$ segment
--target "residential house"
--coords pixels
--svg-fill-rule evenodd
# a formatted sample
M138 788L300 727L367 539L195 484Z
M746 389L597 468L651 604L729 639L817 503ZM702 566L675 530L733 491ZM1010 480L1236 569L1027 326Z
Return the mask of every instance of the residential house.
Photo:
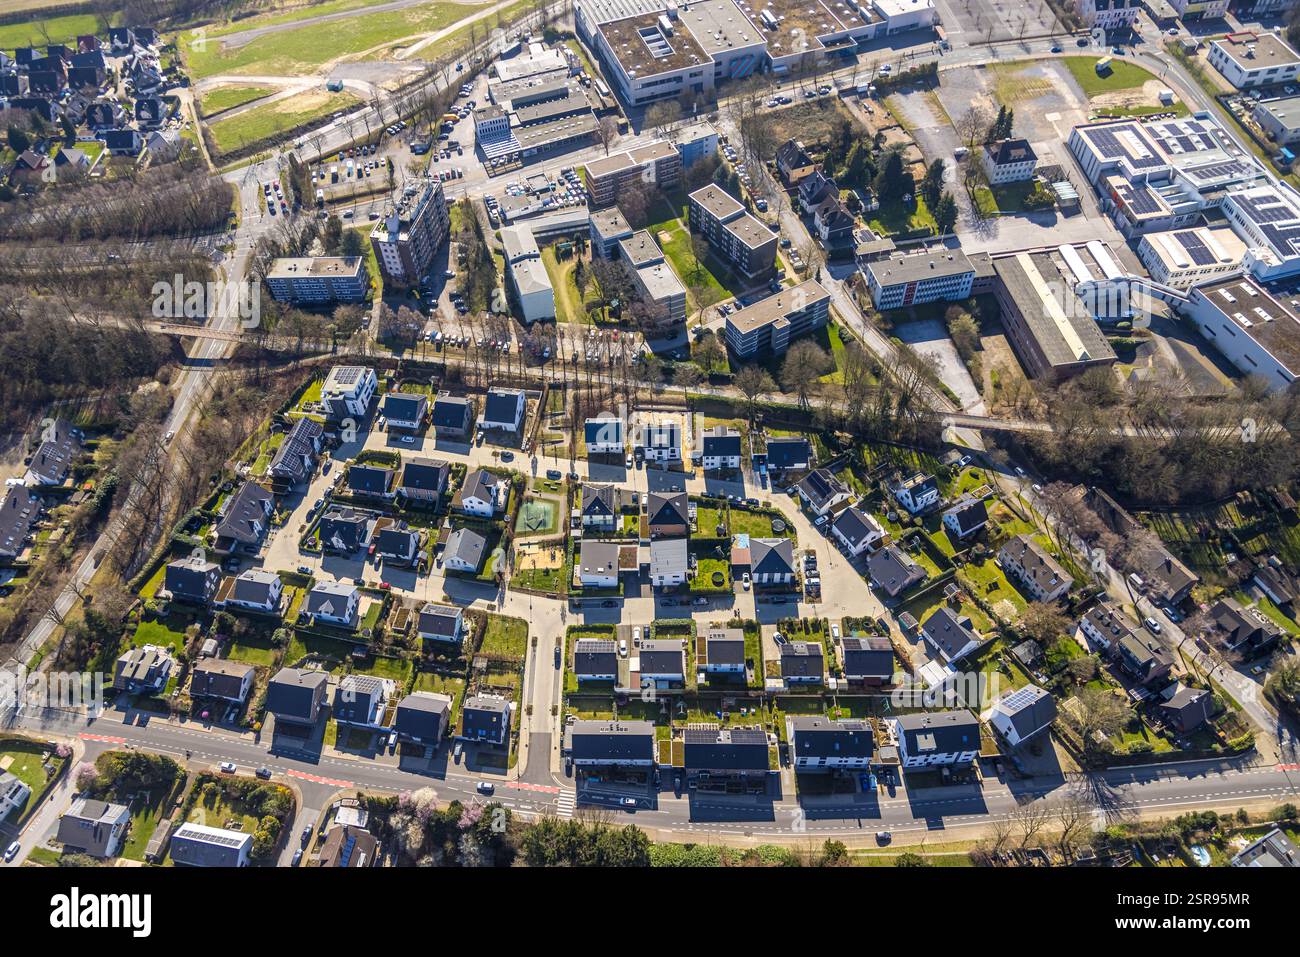
M817 684L823 682L825 666L823 648L819 642L803 641L785 641L780 646L780 674L787 685L796 684Z
M389 392L382 398L381 415L385 418L388 431L418 432L423 429L429 406L428 397L420 393Z
M668 537L681 537L689 534L689 510L688 498L685 492L669 493L651 491L647 493L647 520L651 538Z
M315 625L326 625L352 629L357 628L359 611L359 592L355 585L339 581L332 582L322 581L316 583L308 593L302 612Z
M105 99L90 103L86 109L84 120L85 125L93 130L99 131L112 130L125 125L125 113L121 106L116 100Z
M194 699L215 698L241 704L245 702L252 687L256 672L255 667L246 663L204 656L196 662L190 672L190 697Z
M1270 831L1238 852L1232 859L1231 867L1300 867L1300 851L1282 830L1275 826Z
M130 648L117 659L112 686L116 690L132 694L156 695L164 689L175 667L175 662L170 649L151 645Z
M320 403L330 422L342 423L349 419L359 421L369 414L370 406L378 387L378 380L373 368L358 366L333 366L322 385Z
M854 505L840 512L831 525L831 532L849 554L856 557L867 551L873 550L885 539L885 533L876 518Z
M652 541L650 548L650 578L652 586L656 588L669 588L684 584L688 573L688 547L687 540L683 538L660 538Z
M109 129L101 130L99 138L104 144L106 151L114 156L137 157L143 146L143 139L139 131L133 128Z
M474 402L466 397L453 396L448 393L440 392L434 401L431 417L431 421L438 438L464 440L468 438L472 429L474 418Z
M867 566L868 575L873 586L881 590L891 598L895 598L911 587L925 581L928 576L924 569L896 546L890 545L877 551L868 559Z
M366 829L355 825L342 825L336 824L330 828L321 844L319 852L319 866L323 868L361 868L377 866L380 856L380 847L377 838Z
M963 766L972 764L980 753L981 747L979 720L967 710L937 712L922 712L894 717L891 722L898 745L900 762L904 770L937 766Z
M417 624L417 634L422 640L452 643L458 646L462 642L466 632L463 610L458 607L426 603L419 612Z
M719 628L708 631L702 638L697 638L696 662L698 670L708 675L731 674L744 674L746 670L746 656L744 632L738 628Z
M22 485L8 487L0 505L0 560L12 562L20 557L27 547L32 535L32 528L39 519L43 508L42 501L29 486Z
M998 556L1002 568L1029 597L1039 602L1052 602L1065 596L1073 586L1074 580L1045 548L1027 534L1020 534L1008 540L999 551Z
M292 668L282 668L268 682L265 704L266 711L275 716L277 723L304 725L314 724L326 704L325 698L329 677L327 672Z
M622 418L614 415L605 415L586 419L584 426L584 436L588 455L610 454L620 456L624 454L625 446L625 426Z
M1173 658L1169 651L1157 640L1143 632L1135 631L1130 634L1122 637L1115 646L1112 652L1120 669L1143 685L1151 685L1168 677L1173 668Z
M1270 562L1257 567L1252 578L1253 583L1263 592L1268 599L1280 608L1285 609L1293 605L1296 597L1296 589L1294 580L1280 567L1276 566Z
M213 548L219 553L245 552L254 554L258 552L270 525L270 518L274 510L274 497L272 493L255 482L247 481L226 502L213 532Z
M579 683L592 681L609 682L617 680L618 674L618 658L617 645L613 639L582 638L575 641L573 668L575 677Z
M812 215L812 226L814 232L825 248L850 247L854 245L854 234L857 224L856 219L838 196L829 196L814 208Z
M44 429L41 442L28 463L24 477L24 484L42 486L60 486L67 479L73 463L81 452L83 433L66 420L58 419Z
M1200 578L1165 548L1158 540L1153 540L1150 548L1138 562L1140 576L1144 578L1147 588L1152 595L1172 604L1179 604L1186 599ZM1088 490L1085 500L1114 533L1126 537L1142 530L1143 526L1104 490L1094 487Z
M945 510L942 518L943 524L951 539L955 541L960 541L975 534L987 524L988 514L984 500L965 493Z
M788 585L793 583L795 575L793 542L788 538L750 538L750 569L752 581L758 585Z
M511 721L511 703L503 697L486 695L476 695L465 699L462 708L460 737L471 742L490 745L502 746L507 745Z
M444 546L443 563L447 569L477 576L482 565L486 547L486 538L472 529L462 527L453 531Z
M642 427L642 438L640 444L647 462L672 463L681 461L681 447L682 443L680 426L674 421L665 421Z
M350 465L347 471L347 488L352 495L363 498L390 499L396 495L395 483L397 474L395 469L379 465L358 462Z
M1118 645L1120 641L1127 637L1136 635L1137 627L1118 607L1108 601L1101 601L1088 610L1079 621L1079 626L1084 635L1092 642L1102 649L1108 651Z
M400 740L417 744L436 746L442 740L448 728L453 701L450 696L428 692L414 692L405 696L397 705L393 727Z
M182 824L171 836L169 847L170 857L174 864L186 866L232 868L248 866L253 843L253 834L247 832L218 828L188 822Z
M619 563L620 547L618 543L585 539L581 542L579 561L579 574L582 588L616 589L619 583Z
M274 572L258 568L252 568L245 571L235 578L231 590L225 600L225 606L269 614L279 612L283 593L283 584L279 575Z
M313 472L322 448L323 427L308 417L300 417L294 424L276 451L268 468L268 475L276 487L289 490L308 479Z
M969 617L959 617L946 606L940 606L922 624L921 633L933 657L942 661L950 667L987 644L990 638L982 638L973 628Z
M142 96L135 99L133 111L134 119L137 127L144 129L156 129L161 126L166 118L167 110L162 99L156 96Z
M424 458L412 458L404 461L402 473L397 488L397 495L404 499L407 503L434 508L438 508L448 487L450 474L450 466L446 461Z
M351 674L342 678L336 689L333 704L333 718L341 724L374 729L382 728L388 703L396 691L396 683L391 679L384 679L368 675Z
M684 682L686 662L684 644L681 639L656 639L644 638L638 647L631 650L630 670L639 676L641 688L653 686L661 687Z
M612 485L599 485L585 484L582 489L581 519L584 530L589 528L601 531L611 532L615 530L619 519L619 497L617 489Z
M1037 156L1027 140L1020 138L999 140L986 144L982 151L982 162L989 184L995 186L1032 180L1037 163Z
M767 734L759 728L735 728L725 729L714 726L690 726L682 733L683 763L687 787L691 789L703 788L708 789L745 784L757 789L764 785L772 769Z
M492 430L499 430L517 434L522 427L526 408L526 395L522 390L498 388L490 388L487 394L483 412L479 419L479 428L485 431Z
M839 640L839 655L844 678L848 683L876 687L891 684L896 670L894 651L889 638L877 636L845 636Z
M1210 639L1222 649L1245 658L1250 658L1270 652L1277 644L1282 635L1282 629L1255 607L1247 608L1231 597L1218 600L1209 610L1210 628Z
M817 166L805 150L801 142L791 139L777 149L775 157L778 171L786 187L794 187L817 170Z
M808 473L796 486L799 495L806 506L818 517L827 516L837 505L850 499L850 489L827 469L821 468Z
M368 548L374 525L374 518L373 514L343 506L331 506L321 518L318 527L318 536L322 549L328 553L347 555Z
M73 148L60 147L54 156L54 163L58 176L61 180L71 176L83 176L89 173L91 166L89 159L82 150Z
M1161 695L1164 699L1160 706L1160 713L1177 734L1189 734L1197 730L1211 718L1214 712L1214 698L1209 690L1187 686L1179 682L1172 685Z
M219 566L196 555L183 559L170 562L166 567L162 590L168 594L172 600L202 605L208 605L216 594L222 579L221 570Z
M15 184L35 184L41 181L48 175L46 171L54 172L52 168L52 161L47 154L39 154L31 150L26 150L19 155L10 169L10 181Z
M152 131L145 140L145 144L150 160L156 164L174 161L180 156L181 149L184 142L179 131L173 129Z
M813 462L812 447L808 440L800 437L775 437L767 440L765 456L765 464L768 471L782 473L796 470L800 471L808 469Z
M17 812L21 813L31 796L31 788L9 771L0 771L0 822Z
M453 508L465 514L491 519L498 511L504 511L508 504L510 480L480 468L467 476L453 503Z
M1005 694L994 703L989 714L988 721L1013 749L1049 729L1057 715L1056 699L1042 688L1029 684Z
M657 761L657 746L655 726L651 721L578 720L566 727L564 751L575 767L653 767Z
M918 472L892 486L891 491L898 503L912 515L922 514L939 503L941 497L937 481L934 476Z
M83 796L77 796L67 811L60 817L56 838L57 842L63 845L65 853L78 853L101 859L114 857L118 854L130 822L130 809L127 805L108 802Z
M402 565L410 567L417 567L423 558L421 531L411 528L404 522L398 521L383 528L375 538L375 553L386 564Z
M828 177L820 170L816 170L806 176L800 181L798 191L798 199L801 210L805 214L810 214L828 198L839 197L839 189L833 180Z
M787 734L795 772L825 772L869 768L875 753L875 743L871 725L863 720L832 720L823 716L793 716L786 719Z
M702 459L703 468L707 471L738 470L741 466L742 445L740 433L736 429L721 425L717 425L703 433L701 441Z

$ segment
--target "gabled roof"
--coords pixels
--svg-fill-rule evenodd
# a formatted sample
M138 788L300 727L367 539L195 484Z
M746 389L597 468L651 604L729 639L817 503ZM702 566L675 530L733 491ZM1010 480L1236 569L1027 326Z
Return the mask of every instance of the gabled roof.
M1048 727L1056 719L1057 709L1055 698L1045 690L1035 685L1029 684L1006 694L993 705L992 713L1004 715L1014 728L1019 738L1023 740Z
M806 467L812 460L811 446L807 439L796 437L776 437L768 440L766 451L768 468L777 470Z
M750 569L752 575L783 575L792 574L794 570L793 542L788 538L750 538L750 554L751 558Z
M617 646L613 639L584 638L577 641L574 647L574 672L578 675L600 675L617 674L618 668Z
M767 771L770 767L767 734L761 730L745 728L724 729L698 728L687 728L683 733L683 747L685 767L690 770L753 771Z
M840 654L845 675L850 678L874 678L891 679L895 671L894 654L892 644L888 638L876 636L851 636L842 638L840 642Z
M652 491L648 493L647 516L649 525L688 525L688 499L686 493L665 493Z
M277 450L269 467L269 473L276 476L300 479L305 473L304 463L315 458L317 447L323 432L322 425L309 418L303 417L298 419Z
M847 540L851 546L856 547L859 542L883 535L883 530L874 517L853 506L839 513L832 525L832 529Z
M358 597L358 591L355 585L343 582L318 582L308 593L304 610L311 615L324 615L337 618L342 618L352 599Z
M431 418L435 428L466 429L472 414L472 404L468 398L443 394L439 394L434 402Z
M957 523L959 535L965 535L987 523L988 515L984 500L968 495L964 495L943 512L945 520L950 514Z
M273 506L273 494L256 483L250 481L244 483L227 503L220 522L215 526L215 533L219 539L228 539L245 544L255 544L261 541L268 525L268 517Z
M800 491L807 497L814 508L820 511L836 496L848 494L848 488L827 469L816 469L806 475L798 484Z
M1061 582L1073 583L1073 579L1049 552L1029 535L1021 534L1007 541L1000 550L1000 556L1004 558L1011 557L1024 569L1025 575L1046 589L1052 589Z
M494 501L493 489L507 480L484 469L478 469L466 477L460 493L462 499L473 497L488 502Z
M482 416L482 420L486 422L508 422L518 424L521 418L525 404L522 400L524 393L520 390L492 388L488 391Z
M405 461L400 486L405 489L411 489L423 491L441 491L447 484L450 467L446 461L423 458L416 458Z
M320 539L323 545L341 552L355 551L366 538L372 515L346 507L333 507L323 515L318 527Z
M940 652L945 661L952 662L959 659L971 644L980 645L983 641L971 626L971 620L967 617L958 618L947 606L940 606L922 623L922 632L929 643Z
M274 584L279 581L278 575L264 569L248 569L238 576L235 580L230 597L237 601L253 604L264 604L268 601Z
M896 595L914 583L922 581L927 577L926 572L899 548L893 545L889 545L870 556L867 563L869 575L873 584L883 589L890 595Z
M818 642L788 641L780 645L780 668L783 677L821 677L824 672L824 657L822 645Z
M614 764L632 761L653 761L656 754L655 726L649 721L577 720L566 729L569 751L574 761L604 761Z
M462 616L462 611L459 607L427 603L420 609L418 624L418 631L422 634L442 635L449 636L454 635Z
M382 466L360 463L355 463L348 467L347 485L352 491L379 495L386 494L391 487L395 474L395 470Z
M587 484L582 487L582 515L592 517L614 516L615 512L615 490L613 485L597 485Z
M1020 138L1015 139L1007 139L986 145L985 149L990 160L998 166L1036 161L1037 157L1027 140Z
M468 528L459 528L452 532L446 543L444 551L445 560L455 558L471 567L478 569L481 565L486 545L486 540L480 533Z
M79 433L70 422L61 419L56 420L45 435L27 467L39 480L41 484L54 485L60 484L66 476L74 458L78 455L81 449Z
M376 539L376 553L383 555L391 555L405 557L411 556L418 552L419 546L420 534L418 530L395 525L391 525L382 529Z
M792 138L788 140L778 148L775 157L778 164L782 169L796 169L811 165L813 161L804 149L802 144Z
M388 420L409 421L419 421L423 416L428 404L427 396L420 394L393 392L383 396L382 413Z

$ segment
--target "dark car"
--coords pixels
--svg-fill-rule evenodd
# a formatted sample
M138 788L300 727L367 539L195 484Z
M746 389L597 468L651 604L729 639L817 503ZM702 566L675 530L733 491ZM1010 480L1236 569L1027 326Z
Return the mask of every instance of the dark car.
M310 824L303 826L300 838L301 844L305 847L310 841L312 833L312 828Z
M263 766L258 768L255 772L256 777L266 780L271 778L272 774L269 768Z

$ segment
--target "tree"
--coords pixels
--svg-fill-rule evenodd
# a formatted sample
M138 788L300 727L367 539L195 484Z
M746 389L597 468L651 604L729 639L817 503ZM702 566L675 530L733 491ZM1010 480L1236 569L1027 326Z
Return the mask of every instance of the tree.
M1132 719L1132 710L1122 695L1108 689L1083 688L1075 698L1075 706L1066 711L1066 718L1082 739L1084 748L1090 751L1098 748L1097 737L1109 738L1123 730Z
M693 362L684 362L678 364L673 371L673 384L683 389L688 390L697 386L705 379L705 373L699 366Z
M645 112L645 127L654 131L657 135L661 135L670 127L680 119L682 112L681 106L676 100L666 100L653 103Z
M817 389L818 380L833 365L830 356L814 342L808 339L802 339L789 348L780 370L780 379L783 390L796 394L801 406L807 408L809 396Z
M1060 636L1067 633L1069 621L1065 614L1055 606L1040 602L1030 602L1022 616L1019 623L1021 631L1029 638L1036 641L1044 648L1052 644Z
M921 193L927 205L932 209L936 208L942 194L945 163L943 159L939 158L934 160L928 167L921 185Z
M919 854L912 852L904 852L897 857L894 863L896 867L905 868L921 868L930 866L928 862Z
M979 326L973 316L958 306L951 306L945 313L948 331L960 356L964 359L969 359L980 345L980 333Z
M964 144L971 149L981 140L989 126L989 113L982 107L972 105L956 119L955 129ZM980 165L974 163L970 165Z
M874 184L875 191L882 202L900 201L905 194L914 192L914 183L904 164L901 149L891 148L887 153Z
M959 211L955 201L950 192L945 191L942 195L937 206L933 211L938 233L942 235L952 233L958 220Z
M742 367L734 376L733 383L745 398L748 416L752 417L758 398L763 395L777 392L776 384L769 373L760 367L752 364Z
M7 131L7 137L9 146L15 154L20 154L30 148L31 141L29 137L23 130L19 129L16 125L10 124Z

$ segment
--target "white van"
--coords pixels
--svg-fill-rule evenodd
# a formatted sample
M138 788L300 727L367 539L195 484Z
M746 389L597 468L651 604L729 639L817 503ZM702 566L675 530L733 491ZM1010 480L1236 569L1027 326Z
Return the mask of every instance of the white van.
M1137 591L1141 592L1145 586L1145 582L1140 576L1135 573L1129 573L1128 578L1129 584Z

